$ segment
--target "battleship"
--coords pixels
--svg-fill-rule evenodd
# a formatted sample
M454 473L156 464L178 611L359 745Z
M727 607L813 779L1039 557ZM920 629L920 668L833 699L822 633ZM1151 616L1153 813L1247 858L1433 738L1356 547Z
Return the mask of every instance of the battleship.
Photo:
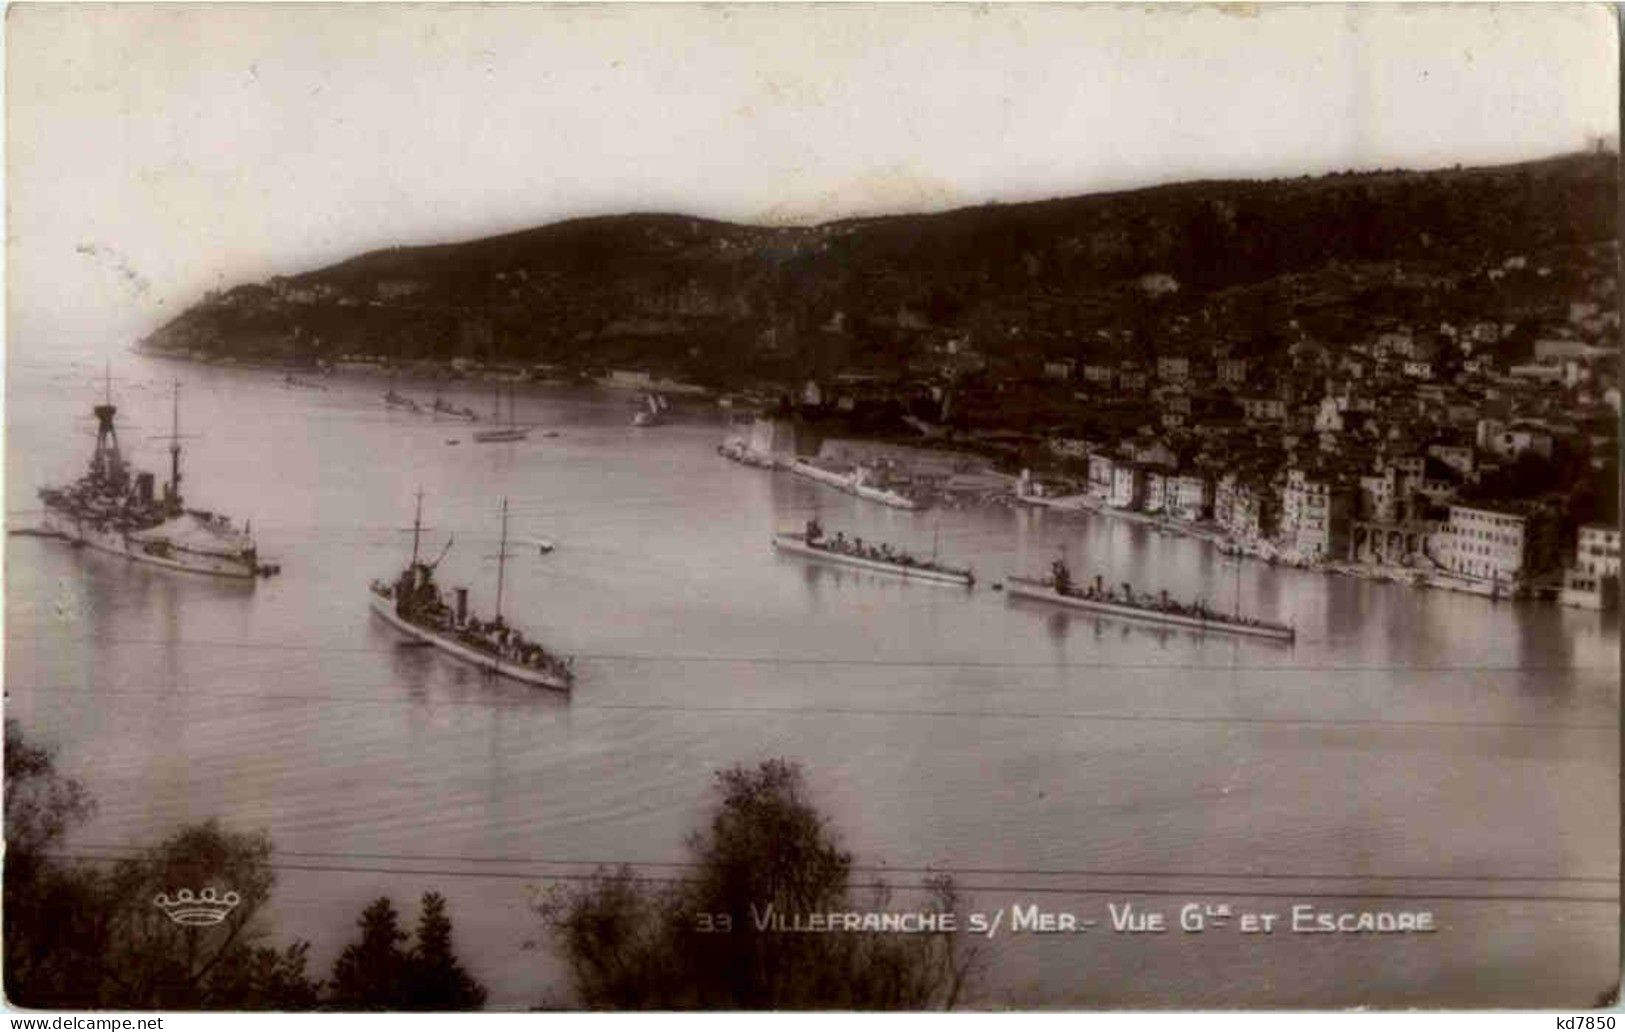
M1181 603L1168 597L1166 591L1154 596L1135 593L1127 583L1121 589L1106 587L1098 575L1090 585L1080 587L1072 582L1070 572L1064 561L1058 560L1052 564L1051 576L1044 580L1014 576L1009 577L1006 590L1009 596L1053 603L1135 621L1289 641L1295 640L1295 629L1287 625L1215 611L1203 603Z
M434 580L434 572L452 546L450 538L438 557L430 562L420 556L422 495L420 491L413 527L413 549L411 561L392 583L374 579L370 586L370 608L395 629L415 640L486 670L528 684L569 692L574 683L573 662L556 656L507 623L501 613L503 577L507 555L507 507L504 499L502 510L502 543L497 556L499 562L494 617L483 621L469 610L467 587L453 588L449 603Z
M804 532L782 532L774 535L772 545L776 551L912 578L971 587L976 582L973 571L940 563L935 559L921 560L884 544L867 544L860 538L847 539L841 532L832 538L826 536L816 519L808 522Z
M174 570L247 580L280 572L277 564L260 562L249 527L237 528L228 517L204 510L186 508L180 489L179 384L175 384L174 425L170 438L171 472L160 496L155 496L155 474L132 469L120 451L115 424L116 406L112 404L110 376L105 399L92 409L97 421L96 445L87 474L68 486L43 488L38 493L44 508L41 531L82 546L124 557L132 561Z

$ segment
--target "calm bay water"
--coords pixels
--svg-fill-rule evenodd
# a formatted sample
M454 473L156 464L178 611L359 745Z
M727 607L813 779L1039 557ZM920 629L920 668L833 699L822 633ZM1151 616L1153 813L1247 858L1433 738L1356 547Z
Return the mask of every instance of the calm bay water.
M1165 911L1176 930L1160 935L1001 936L989 942L980 1002L1024 1006L1574 1005L1592 1002L1617 976L1619 630L1616 617L1236 564L1205 545L1119 521L987 508L905 514L717 457L718 417L695 409L664 428L632 429L629 394L533 389L519 394L519 419L559 433L516 444L475 445L465 424L385 410L380 395L390 386L427 402L436 386L334 376L322 392L286 388L276 375L120 355L113 368L123 444L141 469L166 470L170 377L180 377L188 503L250 519L261 549L284 573L250 588L156 570L34 538L6 541L6 708L94 793L99 810L72 842L80 850L157 840L182 823L211 817L272 833L281 865L272 914L274 939L308 938L323 973L369 899L389 893L410 921L426 888L449 897L460 952L502 1008L524 1008L565 989L556 960L522 945L539 931L526 906L531 886L608 861L668 865L708 810L713 770L781 755L803 762L815 797L869 879L910 886L928 865L956 871L970 911L1032 903L1106 922L1108 901ZM916 584L774 556L768 536L816 515L830 528L972 563L984 585L1018 572L1040 573L1064 546L1076 573L1196 598L1297 624L1295 646L1148 629L943 586ZM366 609L366 583L403 566L419 487L432 550L454 539L439 574L489 613L495 586L499 498L509 498L514 537L554 539L553 556L512 545L503 610L550 646L577 657L578 690L567 698L491 679L427 650L407 648ZM90 451L100 360L23 347L9 359L7 395L7 519L27 526L38 486L79 476ZM1188 900L1282 913L1299 901L1328 909L1432 909L1442 930L1419 937L1178 932L1177 909ZM487 386L446 388L448 401L488 409Z

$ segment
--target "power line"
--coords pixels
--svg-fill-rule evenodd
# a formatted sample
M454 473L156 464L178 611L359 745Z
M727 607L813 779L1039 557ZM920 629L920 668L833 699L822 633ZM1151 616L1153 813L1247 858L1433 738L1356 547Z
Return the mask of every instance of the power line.
M676 703L598 703L571 701L568 705L573 712L614 711L746 715L890 717L997 720L1076 720L1118 723L1169 723L1202 725L1415 728L1470 730L1517 730L1574 731L1618 733L1619 725L1545 722L1413 720L1366 718L1297 717L1262 717L1074 711L943 710L854 707L734 706L698 706ZM395 696L351 696L324 694L185 691L164 687L140 688L107 688L84 685L32 686L39 690L115 695L150 696L178 695L194 699L241 700L382 705L423 705L417 700ZM529 705L528 701L505 702L493 699L447 700L433 702L433 706L506 709ZM7 689L24 690L30 686L10 685Z
M1181 662L1125 663L1107 660L1079 662L961 659L883 659L871 657L807 657L735 654L576 652L576 658L605 661L707 663L736 665L948 669L1047 669L1061 671L1088 669L1133 670L1175 670L1213 672L1349 673L1374 672L1440 673L1538 672L1551 673L1618 670L1614 664L1573 664L1496 666L1473 664L1395 665L1391 664L1271 664L1219 665ZM74 638L52 635L5 635L7 642L45 642L53 644L121 644L161 646L172 648L223 648L379 654L395 652L396 646L381 647L324 645L279 641L230 641L195 639L175 640L105 636Z
M357 865L290 863L272 860L265 865L273 870L327 873L352 873L543 882L594 882L601 876L596 873L589 874L525 871L468 871L445 868L393 868ZM1170 889L1127 886L955 885L956 891L971 892L1071 895L1103 895L1181 897L1222 894L1239 897L1301 899L1307 894L1302 891L1236 889ZM1353 892L1307 892L1314 899L1417 901L1593 903L1618 903L1619 897L1565 894L1436 893ZM137 855L122 857L65 852L54 854L62 858L87 862L115 862L122 859L137 859ZM643 884L682 884L685 879L676 876L631 876L630 880ZM879 881L849 884L852 889L885 889L898 887Z
M1265 881L1387 881L1513 882L1565 882L1619 885L1619 877L1534 875L1436 874L1348 874L1198 871L1155 871L1077 868L954 867L946 865L851 864L851 871L934 874L1056 877L1120 877L1178 879L1231 879ZM537 864L544 865L607 867L627 866L696 869L705 866L702 861L682 860L570 859L539 857L510 857L291 850L276 848L277 856L441 863ZM129 845L80 843L77 849L130 853L138 849Z

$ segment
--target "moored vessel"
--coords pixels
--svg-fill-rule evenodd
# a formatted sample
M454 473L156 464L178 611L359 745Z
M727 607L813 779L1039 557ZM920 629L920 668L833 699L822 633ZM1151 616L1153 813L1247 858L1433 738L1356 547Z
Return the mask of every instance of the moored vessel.
M38 493L44 507L41 530L78 544L149 565L180 571L247 580L280 572L278 564L261 562L249 527L238 528L228 517L205 510L186 508L180 489L179 384L175 384L174 425L170 438L171 479L156 496L154 474L133 469L122 455L118 442L109 379L105 402L92 408L97 421L96 445L87 474L68 486L43 488Z
M810 520L804 532L783 532L773 535L772 544L777 551L911 578L971 587L976 582L972 569L955 567L938 562L935 558L922 560L883 544L866 543L860 538L847 539L841 532L833 538L826 536L816 520Z
M502 509L502 543L497 556L499 563L494 617L482 620L468 608L467 588L453 588L449 601L435 582L433 572L451 548L451 540L433 562L420 558L421 525L421 491L413 529L413 554L408 566L391 582L374 580L369 587L369 607L396 630L468 663L524 683L568 692L574 684L573 662L557 656L507 623L501 612L502 588L507 550L507 508L505 498Z
M509 390L508 421L506 425L477 431L472 434L473 440L479 443L493 443L517 441L527 439L531 431L530 427L517 425L514 415L514 402L511 384ZM493 412L493 423L501 420L500 388L498 389Z
M1052 566L1051 576L1045 580L1015 576L1007 578L1006 591L1009 596L1053 603L1130 620L1174 626L1203 631L1214 631L1287 641L1295 641L1295 629L1288 625L1216 611L1202 603L1183 603L1170 599L1165 591L1156 596L1134 593L1127 584L1120 590L1104 586L1097 575L1093 584L1081 588L1072 583L1067 565L1058 559Z
M875 501L893 508L915 510L921 508L918 500L895 487L879 482L876 472L867 466L859 465L848 472L833 470L813 459L797 458L789 464L792 472L870 501Z
M653 392L643 394L640 410L633 415L632 426L643 427L661 425L666 421L669 403L664 396Z

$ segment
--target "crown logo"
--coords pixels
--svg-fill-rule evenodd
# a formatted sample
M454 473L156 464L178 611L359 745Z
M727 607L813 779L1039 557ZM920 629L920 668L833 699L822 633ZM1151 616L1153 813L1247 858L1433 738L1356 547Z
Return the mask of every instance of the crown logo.
M213 888L205 888L195 896L190 889L180 889L173 898L161 892L153 900L154 905L178 925L199 926L217 925L223 922L231 910L241 902L241 897L234 890L218 896Z

